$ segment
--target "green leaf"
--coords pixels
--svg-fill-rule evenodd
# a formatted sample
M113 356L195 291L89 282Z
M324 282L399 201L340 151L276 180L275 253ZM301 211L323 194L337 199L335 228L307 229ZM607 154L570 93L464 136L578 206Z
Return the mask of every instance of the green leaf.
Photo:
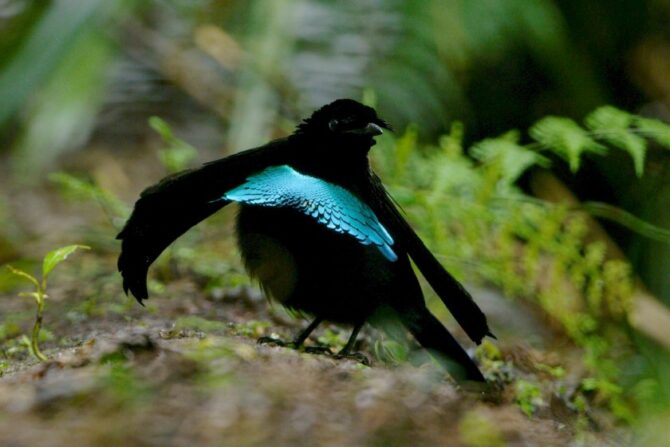
M81 55L70 51L80 35L88 29L94 28L100 17L105 15L104 10L109 2L102 0L94 0L81 3L69 1L51 3L39 20L23 40L15 55L3 68L0 78L0 97L4 98L0 105L0 123L4 124L9 117L34 93L57 68L58 64L68 52L82 61ZM61 90L69 90L73 87L69 85Z
M173 146L169 148L163 149L158 153L159 159L168 172L175 173L187 169L190 164L197 156L197 151L192 147L188 145Z
M89 249L91 248L86 246L80 245L71 245L59 248L50 252L45 255L43 263L42 274L43 279L46 279L51 271L60 263L65 260L68 256L74 252L79 249Z
M12 273L27 280L37 287L38 288L40 287L39 282L34 276L22 270L13 267L9 265L7 265L7 267L10 271Z
M586 126L592 129L597 138L605 141L614 146L627 151L633 160L636 174L640 178L644 170L644 165L647 147L645 139L638 135L629 127L636 121L636 117L628 112L622 111L611 106L605 106L597 109L586 117Z
M19 342L22 345L32 353L32 346L31 341L25 334L20 337Z
M161 137L165 143L170 144L174 141L175 138L169 125L164 120L159 117L155 116L151 116L148 121L151 128L155 130Z
M655 141L662 146L670 150L670 124L658 120L646 118L636 117L635 122L636 127L637 127L642 135Z
M34 298L38 304L42 298L47 296L45 295L40 294L40 292L21 292L17 295L24 297L30 297Z
M538 408L547 405L542 396L542 391L538 384L532 383L525 380L519 379L516 383L515 389L516 401L522 412L528 416L532 416Z
M498 163L501 170L501 176L504 181L508 183L512 183L518 179L527 169L535 165L546 167L550 164L549 160L536 152L522 146L511 139L514 134L507 134L502 137L493 139L486 139L474 145L471 150L471 154L477 159L485 163Z
M570 119L561 117L549 116L535 123L529 130L530 136L548 149L554 152L567 161L571 171L574 173L579 169L582 155L589 152L599 154L604 154L608 150L602 145L593 140L589 135L587 131L580 127L577 123Z
M124 220L130 214L130 210L126 204L110 192L105 190L92 181L69 174L65 172L56 172L48 174L48 179L58 185L63 195L75 199L83 199L97 202L110 217L113 224L115 220Z
M160 135L167 147L160 150L158 155L160 160L163 165L169 172L174 173L186 169L193 160L197 158L198 151L192 146L179 138L175 137L169 125L163 120L156 116L152 116L149 120L149 125Z

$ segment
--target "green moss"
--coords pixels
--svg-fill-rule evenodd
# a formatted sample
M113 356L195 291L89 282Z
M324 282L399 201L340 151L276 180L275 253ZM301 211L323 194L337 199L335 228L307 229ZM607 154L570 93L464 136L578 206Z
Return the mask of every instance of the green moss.
M7 319L9 320L4 322L0 323L0 342L12 338L16 337L21 334L21 329L19 325L16 321L11 320Z
M148 381L141 380L126 362L126 358L119 358L115 360L110 359L107 366L107 370L98 378L101 387L101 391L120 404L127 405L137 404L146 402L153 394L154 390Z
M523 413L531 417L537 410L539 408L546 405L546 404L542 396L542 390L539 385L525 380L519 379L515 385L515 397L517 404Z
M10 365L10 363L9 362L4 360L0 360L0 376L1 378L8 369L9 369Z
M325 330L321 334L317 339L320 344L330 347L334 352L336 352L343 348L346 342L346 340L339 331L334 331L329 328Z
M504 447L507 445L497 424L488 417L477 410L469 410L461 419L458 426L460 440L468 447Z
M174 331L191 330L201 331L206 333L211 332L225 332L228 328L228 324L223 322L204 319L204 318L192 315L180 317L175 321L174 327Z
M234 331L237 335L241 335L247 337L253 338L257 338L262 336L266 334L267 330L271 327L271 323L267 321L254 320L250 320L245 322L232 325Z

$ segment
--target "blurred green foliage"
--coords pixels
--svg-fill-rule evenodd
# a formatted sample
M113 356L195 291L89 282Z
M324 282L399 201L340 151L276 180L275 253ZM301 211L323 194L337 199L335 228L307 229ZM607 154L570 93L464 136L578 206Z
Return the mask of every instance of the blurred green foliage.
M500 427L488 417L472 409L463 416L459 424L459 433L461 441L468 447L505 447L508 445L501 433Z
M48 175L49 180L57 185L63 197L75 200L95 202L101 207L107 217L110 224L120 230L125 221L130 214L130 208L122 201L112 193L102 188L94 181L64 172L55 172Z
M542 392L539 386L536 384L531 383L525 380L518 380L516 383L516 396L517 402L522 412L528 416L532 416L534 414L538 407L546 406L546 402L542 398Z
M597 110L586 118L587 129L565 118L546 118L530 128L529 135L537 141L522 145L519 132L511 132L473 144L469 152L477 161L468 158L463 143L463 128L460 124L453 125L451 133L441 138L437 147L426 147L418 142L415 128L411 127L402 135L383 139L373 153L376 168L411 221L450 271L460 278L469 278L495 285L510 296L529 300L545 312L548 319L583 349L583 360L587 374L578 392L592 395L590 402L607 405L620 418L631 421L637 396L621 385L629 379L635 356L634 341L630 336L627 320L633 288L633 273L629 264L622 260L608 259L604 242L590 240L584 217L570 207L530 198L515 183L528 171L537 167L549 167L549 161L544 155L557 154L569 161L575 170L579 169L585 153L597 146L596 154L604 156L611 147L627 151L636 165L645 152L647 137L661 142L670 125L654 122L660 133L649 132L647 124L639 125L641 118L608 106ZM519 400L522 411L532 413L536 396L529 387L522 387Z
M610 66L623 63L627 50L643 43L656 28L649 11L663 12L663 7L652 0L611 3L596 0L587 9L574 1L508 1L495 4L482 0L379 1L374 3L346 0L335 3L323 0L241 1L218 2L213 0L91 1L71 0L53 3L33 2L7 11L0 48L0 88L0 129L17 122L21 129L16 148L23 154L17 159L27 170L50 163L59 152L80 145L94 130L96 113L130 101L154 101L154 81L172 83L229 122L229 144L236 149L265 141L286 116L294 119L336 97L358 97L365 86L376 89L384 116L396 124L419 123L423 134L435 135L445 130L453 119L464 120L471 134L482 137L516 126L526 126L551 112L578 118L603 102L631 107L639 94L628 78ZM582 29L595 13L599 32L584 33Z
M96 114L103 102L107 72L114 55L112 39L99 28L122 13L127 2L123 0L107 1L95 0L83 2L76 0L67 0L60 2L54 2L43 8L30 8L25 12L27 21L32 22L9 39L16 45L15 50L4 54L0 61L0 95L3 99L0 109L0 129L7 126L8 121L21 111L23 123L16 146L19 155L15 160L15 168L23 175L38 172L39 168L51 164L62 151L79 147L86 141L95 124Z
M159 151L159 159L169 173L175 173L185 169L197 158L197 150L189 144L175 137L167 123L158 117L150 117L149 124L161 137L166 146Z

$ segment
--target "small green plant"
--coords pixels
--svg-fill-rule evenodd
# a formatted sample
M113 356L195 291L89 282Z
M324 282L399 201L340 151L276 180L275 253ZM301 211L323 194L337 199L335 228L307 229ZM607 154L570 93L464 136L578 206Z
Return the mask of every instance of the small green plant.
M542 391L539 385L520 379L516 383L515 392L517 404L523 413L528 416L532 416L536 412L538 408L545 406L546 404L542 396Z
M262 336L266 334L271 326L271 323L267 321L251 320L236 324L234 326L235 331L240 335L253 338Z
M43 314L45 303L48 277L55 267L78 249L89 249L89 247L81 245L68 245L51 251L44 256L42 266L41 281L37 277L26 272L8 265L7 268L14 274L24 279L29 282L34 286L35 290L31 292L22 292L18 295L33 297L37 305L36 315L30 340L24 335L25 344L29 347L30 353L37 359L41 361L47 360L47 358L41 351L39 347L39 338L43 320Z
M343 340L340 333L329 328L323 331L321 335L317 337L317 340L320 344L331 347L331 349L338 351L343 348L346 342L346 339Z
M104 189L94 180L84 178L64 172L55 172L48 175L49 180L58 186L61 194L67 198L84 201L90 201L98 203L104 212L110 223L116 228L120 228L125 222L130 213L130 208L122 201L112 193Z
M149 120L149 124L161 137L166 147L160 150L159 154L159 158L164 167L171 173L175 173L183 170L189 167L190 163L194 161L197 157L197 151L194 147L182 140L175 137L170 127L165 121L158 117L152 116Z

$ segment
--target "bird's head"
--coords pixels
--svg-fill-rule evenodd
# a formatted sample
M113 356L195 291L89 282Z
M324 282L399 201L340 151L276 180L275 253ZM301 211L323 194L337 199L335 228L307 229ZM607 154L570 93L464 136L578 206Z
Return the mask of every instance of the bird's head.
M316 136L336 141L356 143L371 147L374 143L373 137L382 134L384 129L392 129L387 123L378 117L376 111L372 108L350 99L339 99L320 108L298 126L296 133L304 135Z

